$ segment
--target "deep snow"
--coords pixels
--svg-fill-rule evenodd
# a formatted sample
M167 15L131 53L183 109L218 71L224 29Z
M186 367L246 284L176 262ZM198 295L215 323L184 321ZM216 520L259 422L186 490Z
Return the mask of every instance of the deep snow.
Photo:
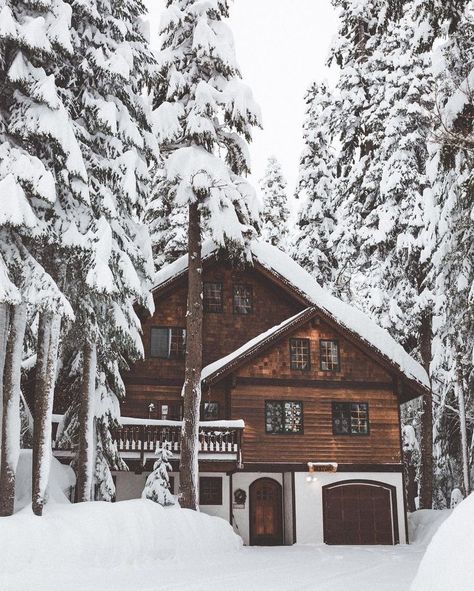
M301 591L364 591L376 585L377 591L408 591L433 530L450 512L420 512L411 518L411 531L420 536L412 546L380 547L343 547L318 545L266 548L241 548L239 539L224 520L177 508L163 508L149 501L135 500L112 504L94 503L75 505L49 505L43 518L35 518L28 507L12 517L0 520L0 590L8 591L49 591L53 588L74 591L112 590L117 591L157 591L162 590L209 591L225 589L231 591Z

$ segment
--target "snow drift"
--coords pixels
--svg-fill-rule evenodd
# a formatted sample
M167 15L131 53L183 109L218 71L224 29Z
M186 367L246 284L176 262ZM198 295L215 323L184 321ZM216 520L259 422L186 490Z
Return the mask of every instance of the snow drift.
M52 560L63 568L74 566L81 568L98 566L106 568L122 564L149 561L199 559L239 550L243 543L227 522L219 518L177 507L163 507L151 501L141 499L115 503L99 502L75 504L63 504L51 503L47 506L43 517L35 517L29 507L12 516L0 520L0 554L3 574L48 564Z
M474 537L473 533L474 523L474 494L472 494L455 508L449 518L440 525L427 549L411 587L411 591L446 591L452 589L458 591L472 591L474 584Z

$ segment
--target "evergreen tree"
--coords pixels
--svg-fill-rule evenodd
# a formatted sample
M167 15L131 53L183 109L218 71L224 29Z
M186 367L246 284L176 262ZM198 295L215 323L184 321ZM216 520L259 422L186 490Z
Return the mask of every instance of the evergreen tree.
M84 166L74 133L74 129L57 82L57 66L71 50L69 31L70 11L62 0L30 5L4 0L0 6L0 82L1 88L0 141L3 160L0 176L3 186L12 196L13 202L1 217L0 250L4 268L8 274L6 286L11 296L2 297L2 304L16 304L10 312L12 323L8 338L18 340L8 344L5 363L4 404L2 436L2 467L0 481L3 514L12 513L13 506L15 474L19 443L19 413L21 357L28 309L32 317L38 314L42 339L38 352L39 370L35 396L38 409L36 416L33 452L33 510L41 515L49 470L51 415L59 326L62 316L72 316L71 308L58 286L58 261L64 246L64 236L70 215L74 215L77 203L87 197ZM16 286L15 302L11 301L12 285Z
M310 88L306 97L306 116L303 129L305 147L300 160L297 194L302 201L297 222L297 234L293 247L293 256L321 285L338 291L338 287L334 285L337 273L337 263L332 242L332 236L336 222L334 207L335 179L335 152L331 142L331 128L333 113L333 99L326 85L314 83Z
M288 250L288 222L290 214L287 203L288 199L287 194L287 184L278 161L275 157L269 157L264 177L260 182L260 187L263 197L264 204L261 221L261 235L264 240L284 251Z
M147 478L145 487L142 493L142 497L150 500L163 506L175 505L174 499L171 493L168 472L173 470L169 461L172 455L168 448L164 446L160 449L157 445L156 453L157 459L154 464L153 470Z
M253 222L259 218L255 192L243 177L250 169L247 143L251 138L251 127L260 124L260 112L253 100L251 92L241 81L231 33L224 20L229 14L229 0L211 0L205 3L194 0L169 0L161 22L162 51L159 57L159 76L156 91L155 129L162 153L166 155L165 170L174 204L188 206L188 251L189 255L188 278L187 343L184 391L184 422L181 451L180 477L181 503L184 507L196 509L198 505L198 469L197 454L202 358L202 302L201 247L203 227L207 226L210 236L232 256L240 256L248 241L255 233Z
M70 291L68 295L76 310L76 324L65 346L65 376L71 382L72 406L66 417L69 423L63 426L63 440L74 436L78 441L77 463L79 500L91 500L95 467L99 478L111 481L104 461L93 465L93 444L96 437L101 451L97 460L106 459L113 468L119 463L110 432L118 424L119 402L126 392L119 372L128 369L130 363L143 356L139 322L134 307L134 302L150 307L149 292L154 272L149 237L145 227L138 222L149 199L149 164L156 160L157 146L151 131L151 112L141 92L151 83L155 63L148 47L141 19L146 10L141 2L86 0L71 3L74 55L70 71L62 72L68 79L70 110L74 113L77 131L88 174L92 219L86 220L88 240L84 248L76 250L75 264L69 267L67 281ZM108 486L98 482L99 490L108 490Z

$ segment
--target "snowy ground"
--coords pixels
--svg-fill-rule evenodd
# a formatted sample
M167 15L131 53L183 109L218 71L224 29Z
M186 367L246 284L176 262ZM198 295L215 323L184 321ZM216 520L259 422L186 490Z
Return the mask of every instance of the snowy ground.
M211 591L215 590L244 591L262 590L283 591L297 590L328 591L367 591L376 585L377 591L408 591L424 552L424 547L412 546L389 548L348 548L320 546L295 546L291 547L263 548L252 547L214 559L208 558L200 562L190 561L186 564L176 561L156 561L131 565L126 564L112 569L92 568L76 570L69 572L63 570L60 565L12 574L0 580L0 588L4 591L49 591L53 589L66 589L72 591L112 590L117 591L148 591L162 590Z
M409 546L383 547L357 547L301 546L269 548L241 548L227 524L222 520L181 510L166 510L148 501L132 501L114 504L95 504L57 507L42 518L35 518L25 510L14 517L0 522L0 560L0 590L5 591L47 591L64 588L69 591L131 591L179 590L194 591L232 590L239 591L265 590L280 591L302 590L323 591L366 591L376 586L377 591L408 591L430 538L445 515L439 512L419 512L412 531L417 541ZM26 547L26 552L12 552L15 539ZM43 546L44 556L39 556L31 550ZM140 532L134 531L133 521L138 522ZM109 548L102 558L99 548ZM102 530L102 536L96 537L96 530ZM161 527L156 527L157 519Z

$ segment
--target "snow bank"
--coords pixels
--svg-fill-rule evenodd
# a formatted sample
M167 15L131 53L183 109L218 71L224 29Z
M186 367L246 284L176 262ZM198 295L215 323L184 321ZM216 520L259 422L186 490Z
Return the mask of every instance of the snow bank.
M0 519L0 552L2 573L43 566L52 560L63 568L73 566L81 568L97 566L110 567L131 563L153 560L197 560L239 550L243 543L227 522L219 518L177 507L163 507L151 501L139 499L114 503L98 502L64 505L52 503L47 506L43 517L35 517L28 508L10 517Z
M48 486L48 497L50 501L57 503L69 503L69 491L71 487L75 485L75 474L71 467L61 464L56 458L52 457ZM15 511L18 511L31 504L32 492L32 450L28 449L21 449L16 475L15 500Z
M427 546L431 541L433 537L443 522L451 515L452 511L448 509L446 510L419 510L409 514L408 520L409 524L409 537L411 545L420 545Z
M439 527L427 549L411 587L411 591L447 591L451 589L457 591L472 591L474 584L474 494L472 494L456 507L446 521Z

